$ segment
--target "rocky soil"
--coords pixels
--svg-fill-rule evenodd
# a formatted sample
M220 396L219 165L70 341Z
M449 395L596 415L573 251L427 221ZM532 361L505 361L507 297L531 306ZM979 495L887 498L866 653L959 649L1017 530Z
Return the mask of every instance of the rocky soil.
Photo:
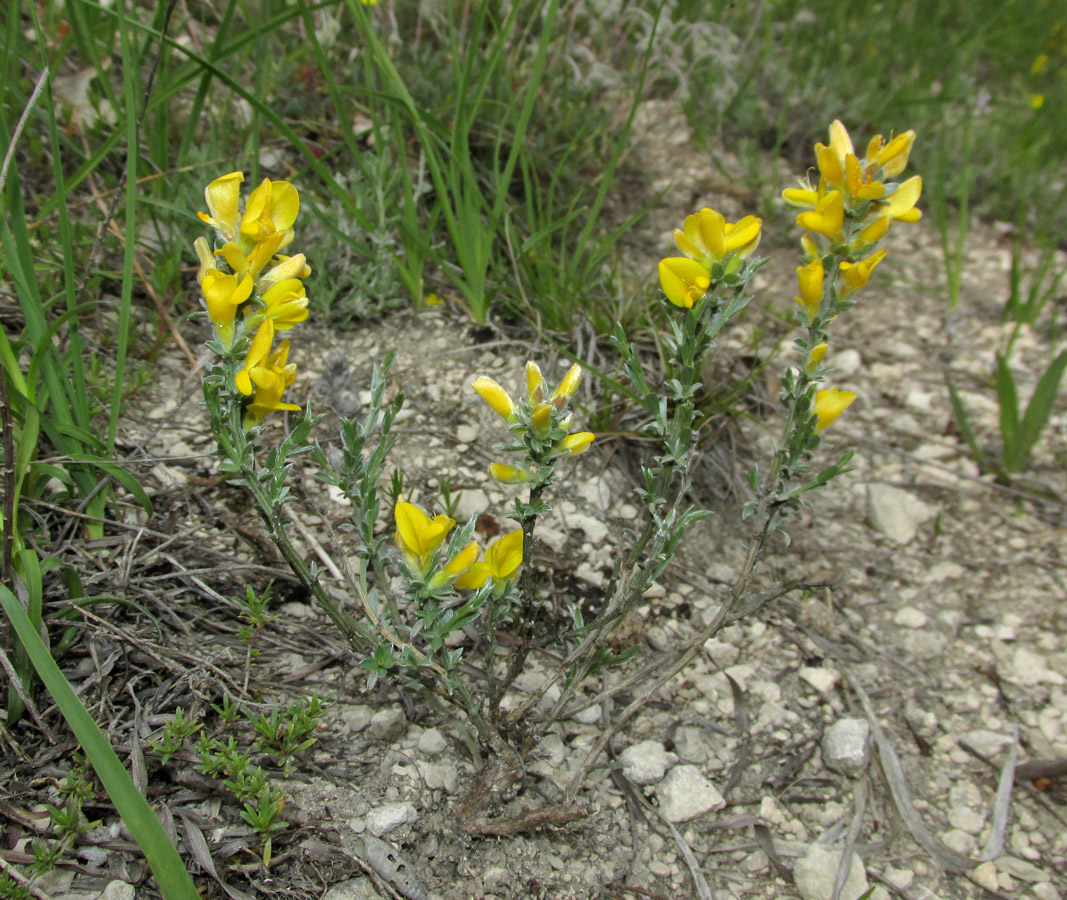
M330 704L315 744L284 777L291 826L268 869L254 864L247 832L223 790L194 774L191 752L152 772L150 794L193 861L200 835L230 896L459 900L488 898L831 898L842 858L852 861L839 897L908 898L1067 897L1067 571L1064 565L1067 409L1061 400L1027 478L1009 490L980 473L955 428L944 380L948 372L969 406L983 441L998 433L990 376L1011 259L1003 228L979 225L973 230L960 308L948 307L935 232L922 223L890 234L889 255L858 306L835 324L834 383L861 396L829 432L835 449L856 448L855 469L819 495L765 562L789 580L825 586L792 594L724 629L622 734L584 792L594 812L579 824L501 838L473 838L457 827L457 812L478 768L455 722L366 679L321 615L294 593L241 493L217 486L206 423L185 359L163 359L127 425L127 441L150 467L158 515L150 521L132 510L98 580L150 609L159 624L121 608L88 630L90 653L72 674L125 751L154 737L176 704L208 717L225 689L258 709L315 691ZM412 502L435 505L442 477L462 491L458 513L503 517L514 492L490 482L485 470L503 431L468 385L480 373L517 388L526 358L542 359L550 380L568 364L528 333L479 329L448 307L396 314L343 336L311 323L292 339L303 389L319 408L365 405L370 366L390 347L399 352L389 382L408 397L397 455ZM753 416L735 419L721 444L708 448L702 499L717 510L693 532L630 626L647 654L669 648L715 613L742 555L743 469L768 455L777 425L774 382L754 388ZM558 485L534 561L543 572L567 573L563 593L595 604L623 528L638 515L624 461L636 451L623 435L605 433ZM725 191L704 160L680 143L652 167L691 187L694 202L657 209L644 233L651 273L683 213L707 204L736 217L745 200ZM54 897L96 896L110 879L112 897L129 896L145 874L113 825L109 834L91 833L82 871L62 867L45 889ZM606 703L552 729L529 766L528 796L553 802L614 709ZM759 275L757 309L722 345L723 361L747 351L751 321L777 334L795 293L793 249L766 243L776 260ZM296 504L294 537L308 554L344 555L344 536L322 528L343 520L345 509L304 472L298 477L311 499ZM249 675L232 597L275 578L276 618L264 632ZM1018 764L1002 852L960 873L938 862L931 851L979 860L997 829L993 814L1000 771L1014 745ZM1026 399L1048 355L1048 335L1033 330L1020 339L1016 374ZM909 820L889 789L895 755L913 802ZM536 688L549 662L534 658L515 693ZM795 237L786 211L764 228ZM597 385L588 378L580 401L596 409ZM51 798L28 788L19 796L26 807ZM62 753L41 771L63 771Z

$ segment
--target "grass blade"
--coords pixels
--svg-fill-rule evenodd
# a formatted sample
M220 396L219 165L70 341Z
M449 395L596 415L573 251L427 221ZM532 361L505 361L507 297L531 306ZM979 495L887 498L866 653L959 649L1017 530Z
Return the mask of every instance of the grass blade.
M186 868L152 809L138 790L110 744L84 707L52 657L47 647L14 594L5 586L0 585L0 603L32 662L40 678L81 745L123 821L141 849L155 877L164 900L199 900L199 895Z

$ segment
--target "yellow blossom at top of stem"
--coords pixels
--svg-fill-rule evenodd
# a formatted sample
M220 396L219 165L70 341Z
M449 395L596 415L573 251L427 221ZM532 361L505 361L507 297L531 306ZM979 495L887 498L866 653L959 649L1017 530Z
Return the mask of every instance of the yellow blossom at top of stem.
M253 279L247 274L240 278L236 275L225 274L216 269L210 269L201 277L201 288L209 317L222 344L227 347L233 344L234 336L234 321L237 308L250 297L253 289Z
M440 546L444 539L455 524L455 520L445 514L438 514L432 519L418 507L413 504L398 500L394 509L394 515L397 528L395 535L395 541L412 563L422 569L426 567L430 557Z
M543 402L536 405L531 411L529 420L530 426L536 438L543 441L549 436L552 426L552 406L548 403Z
M262 314L273 321L275 329L279 331L287 330L308 319L308 300L304 286L299 279L291 278L277 283L270 287L263 296L264 307Z
M884 176L894 177L902 173L907 165L916 134L914 130L908 130L884 143L881 135L874 136L868 144L866 158L869 166L876 166L881 168Z
M224 240L233 240L237 237L239 225L239 214L240 186L244 179L243 172L236 171L212 180L205 190L205 197L210 214L196 213L200 219L213 227Z
M250 377L255 386L253 398L246 410L245 428L258 423L269 412L283 410L295 411L300 409L299 405L281 401L284 391L294 382L296 375L296 366L287 362L289 347L289 340L281 341L278 347L267 359L264 364L250 370Z
M877 215L905 222L917 222L921 217L921 211L915 207L920 197L922 188L922 176L914 176L897 186L894 192L877 205Z
M590 432L578 432L568 435L555 444L554 450L564 455L572 456L577 455L587 450L595 438L594 434Z
M237 274L250 274L253 278L257 278L262 269L269 263L276 252L280 248L284 234L279 232L262 241L255 244L247 255L243 252L235 241L228 241L215 253L222 256L233 272Z
M543 375L538 365L532 361L527 361L525 369L527 393L527 400L531 405L535 405L543 401L544 387L544 382Z
M514 402L505 390L494 380L486 376L479 376L472 384L472 388L509 424L514 422L517 414Z
M667 298L673 305L683 308L692 308L696 302L703 298L711 284L710 273L703 263L686 257L671 257L660 261L658 269L661 286Z
M263 367L270 354L274 333L274 326L272 320L266 318L260 325L248 350L244 366L235 376L235 381L238 391L246 396L251 396L253 392L253 381L251 374L254 369Z
M249 196L241 222L240 231L241 236L257 242L268 238L279 232L283 234L281 245L288 244L292 236L290 231L297 217L299 209L299 196L295 187L288 182L265 179Z
M457 588L474 589L482 587L491 577L495 583L500 584L514 577L522 562L523 556L523 531L518 529L499 538L486 550L485 560L471 565L467 572L458 578L455 583Z
M835 387L827 390L819 390L816 395L813 412L817 420L815 430L821 432L836 420L841 414L857 397L855 393L847 391L840 391Z
M709 265L715 261L720 261L727 255L735 252L742 257L746 257L754 251L760 241L762 220L754 216L746 216L736 223L727 223L721 213L706 207L686 217L683 229L676 229L674 233L675 242L681 252L690 258Z
M557 409L561 408L562 404L554 401L565 400L573 395L579 386L582 374L582 370L579 364L575 363L570 368L553 393L550 399L555 402Z
M818 314L824 294L824 267L819 259L815 259L804 267L798 267L797 272L799 288L799 295L796 299L807 314L809 319L814 320Z
M823 235L836 243L840 243L844 238L844 205L842 192L838 190L832 190L820 198L815 209L799 214L796 220L800 226L810 231Z
M873 270L882 260L887 255L884 249L878 251L865 259L855 263L845 261L841 262L840 267L842 278L849 289L849 292L859 290L866 285Z

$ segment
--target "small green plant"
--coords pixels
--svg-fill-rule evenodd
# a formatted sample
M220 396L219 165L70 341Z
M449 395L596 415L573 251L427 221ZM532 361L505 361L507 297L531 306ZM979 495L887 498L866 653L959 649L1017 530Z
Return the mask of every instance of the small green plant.
M3 872L0 876L0 897L4 900L34 900L34 896L28 888L14 879L8 872Z
M75 752L71 770L58 788L60 795L66 797L65 803L60 806L46 803L44 808L48 811L54 838L48 842L32 841L33 869L39 874L52 870L65 855L67 849L80 836L98 825L100 821L88 821L83 812L83 806L94 794L92 776L86 765L85 759Z
M582 695L589 675L609 665L623 666L635 654L608 642L626 616L670 563L687 529L711 513L688 503L703 362L719 335L751 302L748 286L764 261L755 256L763 222L750 214L733 223L707 207L688 217L674 235L680 253L658 265L668 331L662 338L668 378L657 384L645 374L639 351L620 326L613 337L630 396L646 416L645 432L658 449L643 469L638 496L645 518L624 537L614 574L595 617L548 618L532 554L554 488L574 456L589 449L596 436L573 428L582 367L575 363L553 388L533 360L527 363L519 399L486 375L474 379L472 388L504 422L503 460L490 464L490 476L521 491L508 515L516 524L483 550L474 537L475 517L464 523L396 498L389 533L382 534L380 488L404 395L385 400L390 353L372 374L369 406L362 419L342 420L340 447L327 451L309 435L317 420L308 412L296 417L283 440L262 454L257 451L265 417L277 410L298 410L281 397L296 376L286 340L275 346L274 335L305 320L308 301L298 273L305 269L304 257L274 255L292 240L297 205L293 186L264 180L241 209L239 172L214 180L206 190L211 215L200 214L218 235L217 254L198 238L201 292L216 335L209 345L218 356L203 386L224 473L249 490L282 556L359 656L371 684L385 677L466 719L492 758L462 816L468 831L494 835L524 828L525 813L503 823L490 817L486 797L510 794L523 779L523 754L550 726L619 691L632 690L636 696L592 744L553 814L558 824L588 814L578 795L609 739L726 624L794 588L780 584L762 592L753 587L754 571L768 542L815 492L849 469L850 452L817 468L825 431L855 399L854 393L824 386L831 328L852 305L888 252L877 245L893 224L917 221L921 179L894 180L906 167L915 136L911 130L885 142L878 135L859 156L841 122L832 123L829 146L816 145L819 180L785 192L785 200L800 208L804 265L798 269L798 363L781 378L786 417L770 466L749 471L753 498L742 513L751 523L747 555L719 615L688 638L682 651L660 657L593 699ZM343 571L354 606L341 605L323 583L324 570L308 564L288 540L286 507L289 471L302 454L312 457L323 480L339 489L351 505L350 531L359 539L358 572ZM285 764L312 743L321 705L314 698L251 720L260 736L256 745ZM230 779L258 810L257 827L269 831L274 795L247 764ZM504 703L535 650L550 649L557 660L537 689ZM478 668L461 665L471 647L484 654ZM539 710L548 690L558 686L559 696ZM506 648L497 644L501 629L512 635Z
M1026 273L1021 246L1013 245L1009 296L1004 308L1004 321L1013 323L1003 348L997 351L992 374L992 382L999 410L997 445L989 446L980 441L965 403L951 380L945 377L953 410L962 438L984 471L995 473L999 483L1010 485L1014 478L1026 470L1035 447L1051 416L1067 364L1067 350L1051 353L1048 364L1036 384L1025 409L1021 408L1015 374L1012 370L1011 360L1016 343L1023 327L1035 327L1054 296L1065 273L1054 267L1056 240L1049 234L1034 266ZM1053 321L1053 340L1056 335Z
M182 750L187 739L201 730L203 724L186 719L183 708L179 706L176 709L172 719L164 724L160 742L150 741L150 745L160 756L161 765L167 765L173 756Z
M316 741L314 734L320 719L326 708L316 694L294 703L283 709L276 707L268 714L261 714L257 717L248 717L258 734L257 747L273 756L287 773L294 756L313 745Z

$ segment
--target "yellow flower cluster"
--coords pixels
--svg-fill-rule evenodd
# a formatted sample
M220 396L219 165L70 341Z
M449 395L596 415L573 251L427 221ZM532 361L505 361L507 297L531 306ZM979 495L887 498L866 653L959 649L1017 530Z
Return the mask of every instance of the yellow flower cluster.
M432 518L412 503L400 501L395 504L394 514L396 525L395 542L403 552L411 570L421 578L429 576L429 586L437 589L452 581L457 588L479 589L491 578L496 586L502 586L515 577L523 558L523 531L516 530L500 537L486 551L484 561L476 561L480 552L480 546L474 540L453 555L445 565L437 571L441 546L445 538L455 525L455 520L440 513Z
M750 215L743 218L736 223L727 223L721 213L707 207L687 217L683 229L674 230L674 237L677 247L685 256L664 258L658 268L661 285L668 300L676 306L688 309L704 297L713 284L737 273L759 243L762 223L760 219Z
M919 175L900 182L893 180L905 170L916 135L911 129L886 141L878 134L867 145L864 158L858 156L845 126L836 119L829 128L829 145L815 144L819 178L814 188L808 179L798 188L785 190L783 196L787 203L805 210L797 216L797 223L808 232L802 239L806 264L797 269L799 291L796 299L812 337L807 366L809 376L817 370L826 352L826 328L854 293L865 287L875 267L886 257L886 251L875 248L894 222L917 222L922 214L916 206L923 188ZM813 412L819 432L830 425L856 398L855 393L834 389L817 391Z
M504 388L488 376L480 376L472 384L473 389L502 417L515 434L528 436L527 446L537 463L542 464L559 457L576 455L588 449L595 436L589 432L567 433L574 416L569 409L569 401L579 386L582 370L578 364L573 365L556 388L547 398L543 375L536 363L528 361L526 365L526 395L523 403L517 405ZM499 481L506 483L520 483L530 481L538 473L529 468L519 468L496 462L489 465L490 474Z
M295 380L296 366L287 362L289 343L287 339L274 346L275 332L286 331L308 318L308 299L301 279L311 273L303 254L288 256L279 252L293 241L293 228L299 209L298 191L289 182L265 180L248 195L243 212L239 209L243 172L233 172L211 181L204 193L210 213L197 213L201 220L213 227L217 238L214 252L202 236L194 244L200 263L199 280L204 304L223 352L238 348L251 336L243 367L236 373L235 386L240 393L250 399L246 411L246 426L251 427L273 410L298 410L298 405L282 402L283 393ZM238 323L237 310L243 313Z

